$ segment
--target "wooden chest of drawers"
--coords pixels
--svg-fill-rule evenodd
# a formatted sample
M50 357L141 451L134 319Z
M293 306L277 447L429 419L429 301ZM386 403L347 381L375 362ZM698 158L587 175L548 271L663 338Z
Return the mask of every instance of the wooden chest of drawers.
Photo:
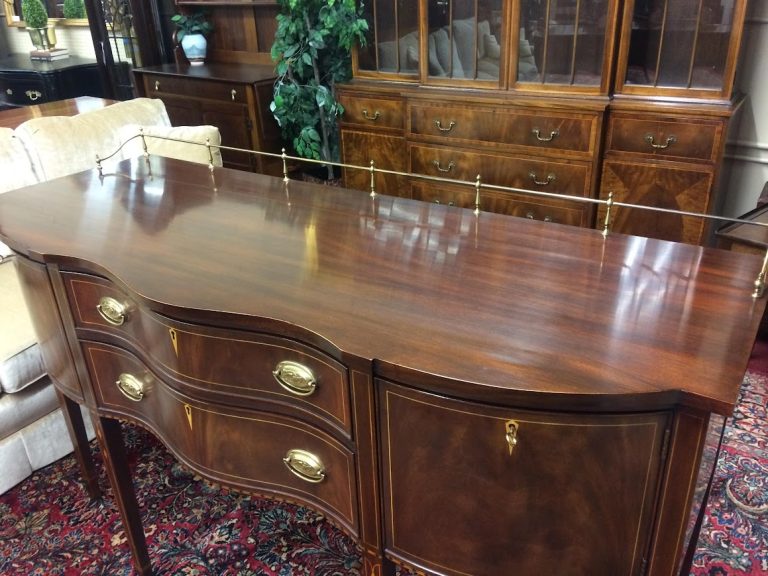
M82 96L104 97L97 62L82 58L72 57L51 62L32 62L27 54L9 56L0 59L0 104L19 106L38 104Z

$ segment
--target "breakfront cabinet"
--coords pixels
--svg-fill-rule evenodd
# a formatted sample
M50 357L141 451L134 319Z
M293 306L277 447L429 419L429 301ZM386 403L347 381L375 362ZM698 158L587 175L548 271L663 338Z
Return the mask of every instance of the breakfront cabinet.
M583 0L373 0L363 5L369 28L366 44L354 54L354 80L338 89L346 111L342 121L342 154L346 163L425 175L480 182L562 195L556 198L494 190L481 192L480 209L549 221L586 226L602 225L604 213L591 203L568 200L572 196L606 199L611 191L615 200L695 212L713 212L718 208L717 179L728 124L738 105L732 89L747 0ZM613 230L692 243L704 242L708 232L702 219L625 208L614 211ZM389 174L375 178L378 192L474 208L474 187ZM344 176L349 187L369 189L370 174L347 168Z

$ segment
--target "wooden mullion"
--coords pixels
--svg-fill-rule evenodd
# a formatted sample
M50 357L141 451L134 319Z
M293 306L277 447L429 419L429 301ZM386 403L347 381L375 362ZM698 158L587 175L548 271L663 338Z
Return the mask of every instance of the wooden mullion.
M541 83L544 84L546 80L546 76L548 56L549 29L551 12L551 6L552 0L547 0L546 12L545 12L544 35L544 41L541 72Z
M581 0L577 0L576 5L576 11L574 25L574 30L572 46L571 71L570 85L574 85L576 72L576 57L578 45L578 36L580 16Z
M693 75L700 32L702 24L702 17L704 0L699 0L699 3L696 20L696 26L690 61L687 84L687 88L691 88L693 80Z
M660 31L660 35L655 68L653 86L656 87L658 86L660 72L662 51L663 51L667 21L668 14L669 0L665 0L663 14L662 23Z

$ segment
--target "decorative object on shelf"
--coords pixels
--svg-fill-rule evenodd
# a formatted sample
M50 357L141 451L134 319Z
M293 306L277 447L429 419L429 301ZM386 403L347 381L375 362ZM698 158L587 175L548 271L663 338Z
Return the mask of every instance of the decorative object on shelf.
M177 32L176 36L181 45L185 55L189 61L191 65L201 65L204 63L207 51L207 41L205 36L214 30L212 24L206 20L207 13L201 11L184 14L176 14L171 19L177 28Z
M65 48L56 48L49 50L32 50L30 53L30 58L34 61L54 61L69 58L69 51Z
M277 78L270 108L286 139L291 141L298 155L318 160L339 161L339 141L337 121L344 108L336 101L334 85L351 79L351 48L356 43L365 44L365 33L369 26L362 16L362 8L353 0L280 0L281 13L277 17L278 26L271 52L276 63ZM333 179L333 167L327 164L328 179Z
M45 7L40 0L22 0L22 16L24 20L32 42L36 49L43 50L54 48L56 43L55 27L48 25L48 15Z
M84 0L64 0L63 7L63 14L66 19L83 19L87 17L84 2Z

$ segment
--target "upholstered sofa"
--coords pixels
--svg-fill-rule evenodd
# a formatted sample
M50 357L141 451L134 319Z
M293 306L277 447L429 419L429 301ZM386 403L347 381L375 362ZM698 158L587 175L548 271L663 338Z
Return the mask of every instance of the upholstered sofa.
M219 149L198 145L208 142L214 147L221 143L218 129L212 126L172 127L162 101L155 99L134 99L72 116L45 116L28 120L14 129L0 128L0 193L96 167L96 157L104 158L119 150L104 166L105 171L121 160L143 154L145 142L150 153L221 166ZM0 243L0 495L38 469L64 456L73 449L55 391L46 373L16 272L13 253L6 245ZM89 437L93 438L93 430L86 413L86 426ZM193 141L199 144L182 143L177 140ZM141 130L145 138L137 137Z

